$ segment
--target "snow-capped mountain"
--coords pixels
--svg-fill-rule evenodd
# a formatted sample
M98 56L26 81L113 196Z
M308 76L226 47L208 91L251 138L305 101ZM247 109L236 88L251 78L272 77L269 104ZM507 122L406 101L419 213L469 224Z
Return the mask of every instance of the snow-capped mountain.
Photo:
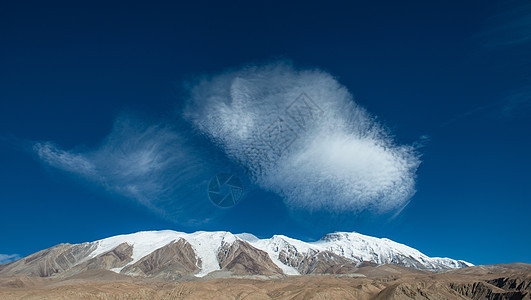
M0 266L0 274L22 274L45 277L52 276L70 276L87 270L104 269L127 275L173 279L192 277L202 277L209 274L252 275L281 276L287 275L355 273L358 267L364 262L379 264L393 264L425 270L433 271L465 267L473 265L464 261L447 258L431 258L412 248L386 239L375 238L357 233L338 232L326 235L321 240L314 242L305 242L280 235L276 235L268 239L260 239L250 234L233 234L229 232L205 232L185 233L166 230L164 231L149 231L117 236L82 244L62 244L46 249L14 262Z

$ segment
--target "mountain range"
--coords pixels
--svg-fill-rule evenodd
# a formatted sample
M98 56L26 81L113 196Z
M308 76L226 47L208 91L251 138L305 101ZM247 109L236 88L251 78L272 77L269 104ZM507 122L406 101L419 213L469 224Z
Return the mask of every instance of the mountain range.
M387 264L427 271L441 271L473 266L468 262L446 258L429 257L415 249L388 239L372 237L353 232L339 232L328 234L316 242L306 242L280 235L276 235L267 239L260 239L250 233L234 234L227 232L204 232L187 233L165 230L163 231L148 231L111 237L96 241L77 244L61 244L38 252L16 261L0 266L0 275L20 275L64 278L92 270L107 270L120 274L137 277L167 280L192 279L200 277L209 278L244 276L279 278L289 275L330 274L355 274L363 266L377 266Z

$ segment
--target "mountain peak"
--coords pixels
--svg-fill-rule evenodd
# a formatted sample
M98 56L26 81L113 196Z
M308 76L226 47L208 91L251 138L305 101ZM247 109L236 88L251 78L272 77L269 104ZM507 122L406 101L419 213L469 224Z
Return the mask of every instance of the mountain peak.
M333 232L335 233L330 233L323 236L320 240L323 241L335 241L344 239L348 239L349 236L353 234L358 234L355 232Z
M255 242L259 240L259 238L252 234L248 233L242 233L238 234L235 234L236 237L242 240L249 242Z
M376 238L353 232L336 232L325 235L321 240L314 242L305 242L282 235L275 235L268 239L260 239L249 233L234 234L224 231L201 231L190 233L164 230L160 231L147 231L115 236L92 242L80 244L61 244L0 267L0 274L18 274L35 275L43 277L56 276L65 276L91 269L103 269L127 275L170 278L193 277L200 277L217 272L227 272L240 275L265 275L270 276L308 274L318 274L334 272L352 272L363 262L371 262L377 264L393 264L425 270L441 270L472 266L467 262L445 258L431 258L414 249L387 239Z

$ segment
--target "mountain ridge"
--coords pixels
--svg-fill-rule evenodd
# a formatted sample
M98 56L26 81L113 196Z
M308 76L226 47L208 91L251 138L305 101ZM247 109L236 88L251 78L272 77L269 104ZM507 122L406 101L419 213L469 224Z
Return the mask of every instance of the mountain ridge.
M84 271L96 269L110 270L116 273L128 275L169 279L194 278L228 273L233 275L274 276L317 274L340 274L353 273L362 263L393 264L421 270L434 271L450 270L474 265L465 261L448 258L430 257L415 249L388 239L368 236L353 232L337 232L328 234L316 242L305 242L282 235L275 235L268 239L261 239L249 233L232 234L226 231L200 231L189 233L166 230L159 231L146 231L114 236L95 241L78 244L61 244L40 251L19 260L0 266L0 274L22 274L42 277L71 276Z

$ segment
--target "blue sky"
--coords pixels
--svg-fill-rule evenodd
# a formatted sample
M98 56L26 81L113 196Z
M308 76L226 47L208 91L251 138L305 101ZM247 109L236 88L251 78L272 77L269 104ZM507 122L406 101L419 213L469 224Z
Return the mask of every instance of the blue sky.
M445 256L480 264L531 262L530 182L531 125L531 6L523 1L419 2L385 3L248 3L216 4L207 2L140 4L91 4L55 3L26 5L2 4L0 11L0 197L2 212L0 220L0 262L23 256L62 242L78 243L141 230L171 229L183 231L214 230L249 232L261 237L281 234L312 241L331 231L355 231L404 243L432 256ZM302 91L307 93L324 114L311 127L297 132L297 139L282 155L282 162L269 169L271 176L253 177L249 169L262 165L264 160L244 160L246 137L254 136L278 117L289 120L285 107ZM214 174L227 171L238 175L244 181L246 196L233 208L221 209L209 203L206 184ZM230 97L233 106L224 106Z

